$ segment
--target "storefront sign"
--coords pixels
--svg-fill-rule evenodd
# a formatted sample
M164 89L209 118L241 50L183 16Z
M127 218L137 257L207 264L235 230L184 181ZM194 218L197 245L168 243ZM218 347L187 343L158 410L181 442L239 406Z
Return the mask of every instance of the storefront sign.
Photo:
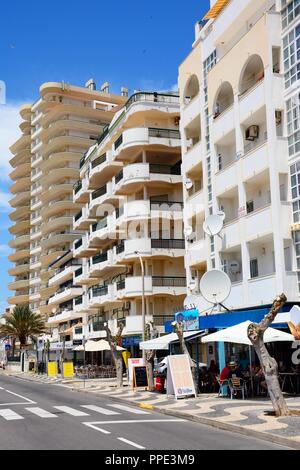
M138 346L141 341L142 341L142 337L140 336L130 336L122 338L122 346L125 348L132 346Z
M66 341L65 343L61 342L58 342L50 343L50 349L51 351L56 350L63 350L64 348L67 349L72 349L73 347L73 341Z
M83 344L83 341L81 340L73 340L73 346L78 346Z
M63 374L64 378L73 378L74 376L74 367L72 362L64 362L63 365Z
M183 323L184 329L184 331L189 331L198 330L199 328L199 313L198 309L192 309L186 310L176 313L175 316L175 321L179 323Z
M58 375L58 371L57 364L56 362L48 362L48 376L51 377L56 377Z
M167 395L175 395L176 399L195 395L196 398L196 393L194 384L188 355L181 354L181 355L168 356L167 383Z

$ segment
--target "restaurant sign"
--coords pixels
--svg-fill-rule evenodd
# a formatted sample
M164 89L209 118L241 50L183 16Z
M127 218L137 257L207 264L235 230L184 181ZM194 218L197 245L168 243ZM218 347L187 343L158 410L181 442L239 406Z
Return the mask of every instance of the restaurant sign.
M192 309L186 310L179 312L175 314L175 321L178 323L183 323L184 329L184 331L189 331L198 330L199 328L199 313L198 309L194 308Z

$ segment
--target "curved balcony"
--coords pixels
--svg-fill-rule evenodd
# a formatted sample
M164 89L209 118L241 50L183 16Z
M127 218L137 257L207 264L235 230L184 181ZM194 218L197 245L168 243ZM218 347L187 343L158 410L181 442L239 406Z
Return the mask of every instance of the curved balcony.
M89 183L89 179L90 178L86 177L84 179L80 180L77 181L73 186L73 199L75 203L79 203L84 204L89 202L90 198L91 190L88 190Z
M186 295L186 277L162 276L145 276L144 280L145 290L145 296L182 296ZM142 297L142 277L137 277L133 276L125 278L125 283L121 286L119 286L124 288L117 288L117 298L131 298Z
M74 204L71 196L68 197L68 198L50 201L47 205L42 206L41 210L41 214L43 218L50 217L55 214L59 213L63 211L68 211L77 209L81 209L79 204Z
M29 244L27 249L19 250L8 256L9 261L13 262L17 262L24 259L28 258L30 255L30 253Z
M73 179L77 179L79 175L79 170L75 167L68 167L64 166L66 167L60 167L50 170L47 175L44 176L42 180L42 184L46 186L50 186L64 180L68 178Z
M23 218L27 216L28 217L29 217L30 211L30 207L28 206L23 206L19 207L15 210L9 214L9 216L10 220L14 221L18 221L18 220Z
M87 231L89 229L90 225L96 222L96 218L90 218L89 215L89 209L87 204L84 208L83 206L80 211L74 216L73 221L73 226L74 230L83 230Z
M51 305L58 305L82 294L82 288L80 287L73 286L70 286L56 290L56 294L49 298L48 304Z
M115 176L113 184L113 190L117 195L130 194L139 191L146 183L147 186L164 187L168 187L168 185L177 184L181 184L182 182L181 171L180 164L172 165L141 163L126 165L117 176Z
M26 149L27 150L31 149L30 148L31 142L31 135L27 135L23 134L10 148L11 153L15 155L20 152Z
M62 245L63 244L67 245L72 243L78 238L78 234L72 232L68 232L56 233L55 232L46 238L42 239L41 238L40 246L44 249L49 249L58 245Z
M16 235L14 234L22 233L30 228L30 220L28 219L26 219L22 221L19 221L9 228L9 231L10 233Z
M73 225L73 217L70 215L60 215L58 216L54 216L49 218L48 221L43 223L42 228L42 234L46 235L47 233L52 232L59 229L64 230L62 229L71 228Z
M10 290L12 290L17 291L21 289L25 289L25 288L29 287L29 280L27 277L26 279L16 280L8 284L9 291Z
M51 249L47 254L47 252L40 257L40 263L39 263L42 268L48 268L50 264L56 260L58 258L59 258L64 255L67 250L68 250L67 246L62 247L58 247Z
M93 189L98 186L104 181L110 181L120 170L123 166L121 162L117 162L113 160L113 156L112 151L107 151L107 152L97 157L91 161L89 165L89 169L88 188Z
M73 284L77 286L78 285L82 286L83 285L92 285L96 284L98 280L97 277L92 277L94 276L90 275L89 267L88 265L84 265L84 266L79 267L74 271L73 276Z
M132 147L136 150L141 149L147 146L148 150L152 149L156 150L168 148L181 148L180 132L176 129L145 128L139 127L141 128L132 128L124 131L119 138L115 141L114 148L114 158L117 160L131 160L133 156Z
M108 182L107 184L97 189L90 194L89 211L89 218L95 218L97 215L97 211L99 207L103 204L112 204L117 203L119 199L118 197L114 195L112 182Z
M183 203L176 201L158 201L154 200L148 201L150 200L142 200L138 201L131 201L124 204L124 206L119 209L116 218L116 226L121 228L125 225L132 221L140 221L150 219L165 219L169 220L173 219L180 220L182 219Z
M108 276L118 272L123 269L123 267L115 264L113 257L113 250L110 250L94 255L90 260L89 272L92 277L99 277L104 278Z
M80 158L82 154L81 152L64 151L62 152L54 153L49 155L47 159L43 161L40 165L43 171L48 171L56 168L59 163L61 165L63 162L66 166L74 164L78 164L77 165L79 169L79 164Z
M73 279L73 275L75 271L79 268L80 268L81 264L77 263L75 265L75 263L56 270L55 274L49 279L48 284L50 286L54 286L59 285L71 279Z
M19 178L26 177L30 177L31 169L31 164L30 162L27 162L19 164L9 175L11 179L12 180L18 180Z
M139 238L137 239L122 240L118 245L114 247L113 252L114 259L116 263L138 260L139 256L146 257L157 258L159 259L183 257L185 253L185 239L161 239Z
M12 199L9 202L12 207L16 208L20 206L25 206L30 204L30 191L26 191L19 193Z
M91 147L95 142L94 140L88 138L84 138L74 136L66 135L54 137L47 142L44 142L40 151L43 152L44 157L48 157L51 153L57 153L63 151L67 147L79 147L83 153L86 149Z
M25 273L29 272L30 266L30 265L27 261L27 263L17 265L14 267L8 270L8 274L11 276L15 276L24 274Z
M10 240L9 245L12 248L19 248L25 245L28 245L29 248L30 238L30 234L28 233L25 234L23 234L16 237L12 240Z
M89 246L89 239L88 234L84 234L81 239L77 237L77 239L73 244L73 254L75 258L78 258L89 257L96 253L97 249Z
M114 285L109 285L107 286L96 286L90 289L88 301L88 306L91 308L96 308L109 304L112 309L115 304L117 306L119 303L115 295L115 290Z
M65 182L61 182L60 184L56 184L50 185L47 191L42 192L40 196L41 200L45 203L52 200L56 200L60 197L64 198L64 195L71 195L73 191L73 183Z
M10 192L13 194L16 194L21 192L25 192L29 190L30 190L30 186L31 182L30 177L21 177L23 178L19 178L10 188Z
M28 291L23 293L19 291L16 295L13 296L8 299L8 303L11 305L17 305L28 304L29 302L29 293Z

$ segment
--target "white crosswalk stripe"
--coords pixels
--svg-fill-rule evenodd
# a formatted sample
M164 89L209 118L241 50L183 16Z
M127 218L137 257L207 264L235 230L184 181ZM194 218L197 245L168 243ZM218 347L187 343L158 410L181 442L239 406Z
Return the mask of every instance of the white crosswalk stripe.
M54 406L54 408L67 414L74 416L88 416L90 415L82 411L78 410L75 409L67 406Z
M151 414L148 412L140 409L134 408L132 408L128 406L119 404L111 404L109 406L120 410L130 412L134 414Z
M38 407L34 407L30 408L24 408L28 411L42 418L57 418L58 416L43 409Z
M106 415L117 415L121 414L119 412L107 409L94 405L82 405L82 407L92 411L94 411L101 414Z
M5 420L9 421L16 420L20 420L24 419L23 417L13 411L14 410L8 409L2 409L4 410L0 410L0 416L2 416Z

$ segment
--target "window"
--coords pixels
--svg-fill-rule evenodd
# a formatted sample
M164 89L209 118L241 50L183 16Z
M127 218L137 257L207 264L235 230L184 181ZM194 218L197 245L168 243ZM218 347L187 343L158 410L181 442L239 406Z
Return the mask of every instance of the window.
M293 20L299 16L300 10L300 0L291 0L293 1L286 0L282 0L282 28L285 29Z
M250 260L250 275L251 279L253 278L257 278L258 276L258 261L255 257L255 259Z
M290 87L295 81L300 79L300 25L295 28L283 38L283 58L284 62L285 84L286 88Z
M293 205L293 215L294 223L296 223L300 221L300 161L291 166L290 168L291 176L291 186Z
M254 201L248 201L246 204L247 210L247 214L248 214L254 211Z
M288 140L289 156L292 156L299 152L300 152L300 103L299 94L295 95L286 102L287 131L288 135Z

